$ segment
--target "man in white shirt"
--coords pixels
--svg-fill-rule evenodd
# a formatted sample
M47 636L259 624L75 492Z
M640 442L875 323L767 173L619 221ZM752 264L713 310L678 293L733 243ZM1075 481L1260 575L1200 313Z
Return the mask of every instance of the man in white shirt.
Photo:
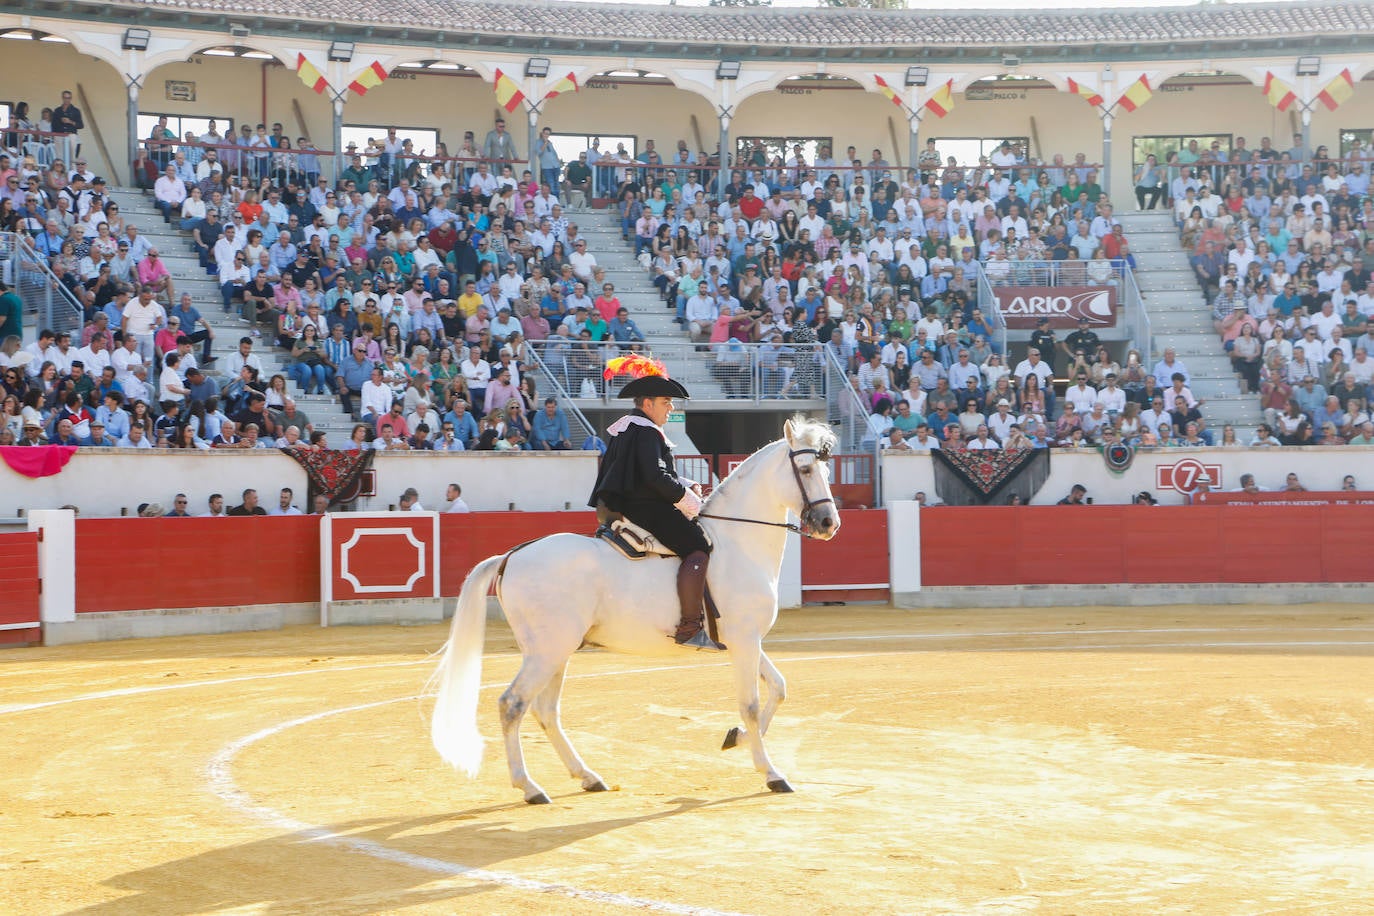
M372 370L370 379L363 384L360 396L360 414L362 421L370 426L375 424L376 420L390 412L393 400L393 393L389 385L385 382L383 371L379 366Z
M463 500L461 495L462 491L461 486L455 482L448 485L445 498L450 502L450 506L446 511L450 513L466 513L471 511L467 503Z
M179 211L181 204L185 201L187 194L186 185L177 177L175 167L169 164L155 183L154 190L155 204L169 223L172 219L173 211Z
M253 339L246 336L240 339L238 351L226 357L223 370L227 378L231 380L239 378L242 368L246 365L256 369L261 376L264 372L263 365L259 356L252 352Z
M268 516L294 516L303 514L301 510L292 504L292 500L294 495L292 488L284 488L280 491L279 502L280 503L267 511Z
M1024 387L1026 377L1032 374L1037 376L1041 390L1046 391L1053 374L1051 368L1042 360L1039 348L1030 348L1028 352L1027 358L1018 363L1013 373L1017 379L1019 386Z
M1098 394L1096 390L1087 384L1087 375L1081 372L1076 377L1076 384L1068 388L1065 395L1066 407L1081 415L1089 413L1098 399Z
M169 352L163 358L164 366L159 377L158 401L164 403L182 403L189 392L177 370L180 357L176 352Z
M154 354L154 336L158 329L165 324L166 316L165 309L155 300L152 286L145 286L140 289L138 297L127 304L123 310L122 329L126 338L131 335L136 339L138 349L143 362L150 363Z
M122 346L115 350L111 357L111 364L114 368L116 373L116 380L123 384L131 378L134 368L143 364L142 356L138 352L136 339L131 336L126 336L123 341Z
M718 315L714 302L703 284L696 294L687 300L684 312L687 331L693 340L699 342L709 338Z
M569 261L573 266L575 276L589 283L592 279L594 269L598 266L595 256L587 252L587 241L579 239L575 244L574 250L569 256Z

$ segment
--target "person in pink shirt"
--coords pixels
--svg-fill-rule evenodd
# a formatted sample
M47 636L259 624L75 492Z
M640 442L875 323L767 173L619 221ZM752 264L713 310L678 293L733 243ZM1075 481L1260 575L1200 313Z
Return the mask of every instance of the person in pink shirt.
M594 305L605 321L609 322L615 318L621 306L621 302L615 294L614 285L608 282L603 285L603 293L594 300Z
M175 297L172 278L164 262L160 259L158 249L154 247L149 249L147 256L137 265L138 278L141 285L151 287L156 295L164 297L170 307Z

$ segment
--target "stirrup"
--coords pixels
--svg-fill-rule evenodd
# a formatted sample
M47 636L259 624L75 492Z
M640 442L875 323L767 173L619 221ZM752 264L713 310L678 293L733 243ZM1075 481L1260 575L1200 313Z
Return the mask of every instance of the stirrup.
M675 638L675 642L679 645L706 651L726 651L725 646L712 640L704 627L689 637L685 638Z

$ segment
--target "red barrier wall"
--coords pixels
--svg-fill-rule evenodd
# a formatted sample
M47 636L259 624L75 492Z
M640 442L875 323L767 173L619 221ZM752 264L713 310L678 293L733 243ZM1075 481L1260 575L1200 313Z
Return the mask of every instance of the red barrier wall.
M139 518L77 519L76 524L76 612L118 611L157 608L186 608L314 602L320 597L320 557L319 516L302 516L223 518Z
M922 513L921 561L924 586L1141 583L1374 582L1374 566L1368 559L1370 533L1374 533L1374 508L1363 506L1262 507L1221 505L1168 507L1107 506L1072 509L1061 507L938 507Z
M841 529L835 538L827 542L802 538L802 595L805 602L865 600L886 600L889 593L887 586L889 579L887 516L886 510L857 510L841 510ZM846 589L839 586L872 584L885 583L877 589Z
M553 511L549 512L496 512L446 513L440 517L440 594L447 597L458 596L464 579L475 565L490 556L504 552L520 544L546 535L563 532L591 535L596 529L595 513L591 511Z
M41 642L40 611L40 584L38 564L38 534L33 532L0 533L0 625L17 625L11 628L0 629L0 645L23 645Z

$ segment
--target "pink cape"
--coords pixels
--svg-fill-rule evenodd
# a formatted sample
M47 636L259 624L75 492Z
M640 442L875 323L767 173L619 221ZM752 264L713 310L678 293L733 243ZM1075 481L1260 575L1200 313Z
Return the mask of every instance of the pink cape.
M0 447L0 456L9 467L16 472L35 479L54 475L60 473L78 448L74 446L47 445L47 446L28 447L12 446Z

